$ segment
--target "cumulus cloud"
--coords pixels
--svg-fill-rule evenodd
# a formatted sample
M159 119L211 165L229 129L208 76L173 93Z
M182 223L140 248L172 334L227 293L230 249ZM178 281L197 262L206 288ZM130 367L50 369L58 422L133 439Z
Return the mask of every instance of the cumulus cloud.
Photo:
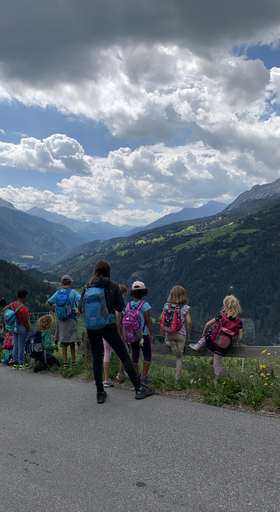
M81 166L87 167L87 174L82 176L74 174L58 183L61 193L57 195L47 190L42 192L29 187L0 189L0 197L13 203L18 208L26 211L36 204L51 211L63 214L69 217L86 218L95 221L106 220L119 225L124 223L132 225L141 225L149 223L167 213L213 199L226 203L230 202L242 192L257 183L273 181L277 177L269 164L262 162L261 136L256 160L252 152L241 152L229 151L225 154L210 147L199 141L176 147L168 147L162 143L152 146L140 147L133 151L129 148L122 148L110 152L107 158L98 158L86 155L81 151ZM57 142L51 146L56 149L56 156L67 158L66 148L76 155L74 140L68 145L64 139L52 137ZM26 149L26 155L21 154L21 161L28 161L29 145L21 144L18 147Z
M20 144L6 143L0 142L0 165L4 166L17 167L23 169L34 169L43 172L49 171L52 172L62 172L69 171L75 174L83 175L89 172L88 164L82 147L77 141L62 134L55 134L41 141L33 137L26 138L22 138Z

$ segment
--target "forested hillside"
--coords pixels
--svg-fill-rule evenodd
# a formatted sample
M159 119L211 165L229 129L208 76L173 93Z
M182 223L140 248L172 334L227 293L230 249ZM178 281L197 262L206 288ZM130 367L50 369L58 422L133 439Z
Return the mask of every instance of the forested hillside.
M17 299L17 290L21 288L26 288L28 291L28 299L26 304L30 312L49 311L45 304L46 300L55 292L56 288L48 283L43 282L28 275L18 267L3 260L0 260L0 298L4 297L7 303L9 303Z
M100 259L108 259L112 268L112 277L116 282L125 284L129 288L135 279L143 280L150 290L148 299L153 308L153 315L158 317L169 291L174 285L179 284L186 288L192 310L192 317L196 325L202 325L220 310L223 297L227 294L234 293L240 299L242 306L242 317L252 319L259 337L271 343L279 332L279 222L280 216L279 199L266 201L251 201L249 206L196 221L181 222L138 234L131 237L84 245L76 249L77 254L52 268L52 271L59 275L66 272L70 274L76 282L84 283L91 277L95 263Z

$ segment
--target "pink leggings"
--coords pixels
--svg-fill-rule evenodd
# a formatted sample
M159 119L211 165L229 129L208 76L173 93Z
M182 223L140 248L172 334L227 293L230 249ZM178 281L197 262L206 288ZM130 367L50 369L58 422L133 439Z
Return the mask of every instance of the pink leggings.
M219 355L214 353L214 359L213 364L214 368L214 372L216 376L219 376L221 372L222 368L221 369L222 356ZM206 342L205 337L202 337L198 342L201 346L205 346Z
M111 357L112 349L108 342L103 338L104 353L104 357L103 362L108 363L110 362ZM125 345L128 352L128 348L126 344L126 342Z

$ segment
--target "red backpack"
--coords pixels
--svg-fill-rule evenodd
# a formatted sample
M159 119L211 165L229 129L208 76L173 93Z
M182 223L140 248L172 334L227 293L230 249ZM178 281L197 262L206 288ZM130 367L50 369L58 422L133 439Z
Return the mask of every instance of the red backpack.
M212 332L211 336L211 340L216 348L219 349L221 348L224 349L228 348L232 343L237 334L240 329L240 324L241 320L237 317L234 321L229 319L226 313L223 312L221 313L222 317L217 323Z
M179 306L173 306L172 304L168 303L168 308L163 310L160 320L160 329L165 332L170 333L174 333L180 331L180 330L184 324L184 322L181 317L181 310Z

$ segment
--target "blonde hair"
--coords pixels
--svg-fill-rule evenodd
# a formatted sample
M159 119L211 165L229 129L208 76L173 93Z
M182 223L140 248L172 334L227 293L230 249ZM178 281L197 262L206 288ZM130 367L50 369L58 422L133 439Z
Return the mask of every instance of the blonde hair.
M118 285L122 294L124 293L128 293L128 290L124 285L120 284Z
M53 324L53 319L52 315L48 314L38 319L38 328L41 330L50 330Z
M167 299L167 302L177 304L187 304L188 302L186 291L183 287L179 286L174 286L176 287L173 287Z
M241 311L241 309L240 304L238 300L234 295L229 295L231 296L226 296L223 301L224 308L227 307L227 311L226 312L229 317L236 318L237 316Z

